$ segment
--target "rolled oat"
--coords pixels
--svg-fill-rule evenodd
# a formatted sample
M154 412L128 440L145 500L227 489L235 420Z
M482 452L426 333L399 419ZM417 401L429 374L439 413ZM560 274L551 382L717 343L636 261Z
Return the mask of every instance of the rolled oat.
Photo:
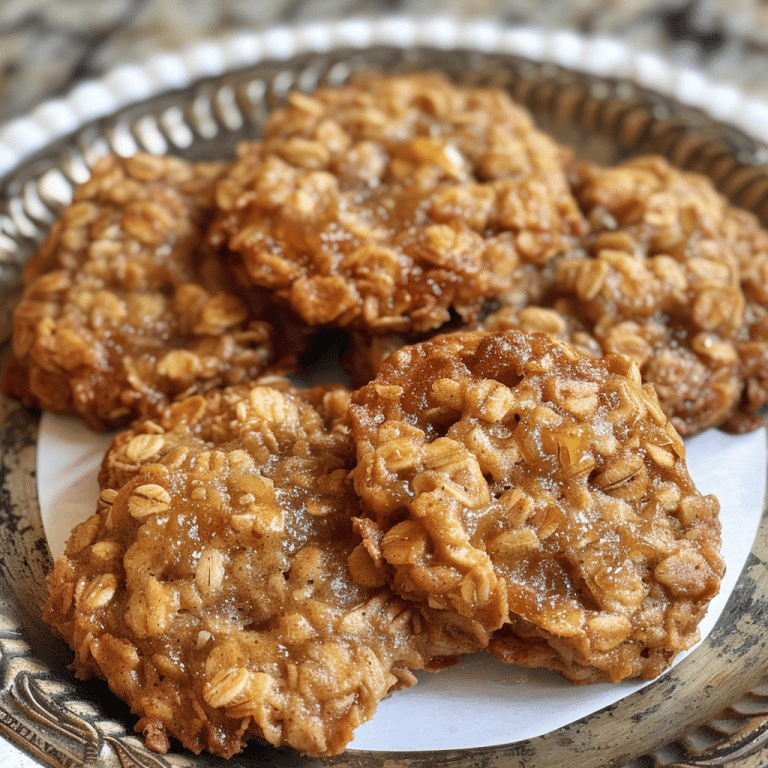
M257 384L219 389L171 404L156 420L139 421L132 430L117 435L100 473L101 494L96 514L76 529L48 580L50 595L43 615L73 647L78 677L104 677L140 718L136 726L150 748L164 753L175 736L188 749L230 756L240 751L248 738L256 737L276 746L289 745L305 754L328 755L342 751L358 725L371 717L382 697L416 682L411 669L438 668L454 660L434 657L447 648L434 645L419 610L394 595L351 530L358 503L348 476L354 453L344 421L349 395L340 388L295 391L283 382L280 388Z
M466 321L475 318L484 299L511 288L520 264L544 262L567 249L586 227L568 187L565 166L570 154L535 128L528 114L499 89L459 88L438 75L413 75L388 78L359 78L340 88L323 88L311 95L291 93L285 108L276 111L266 123L263 142L241 146L238 160L217 189L219 216L210 236L213 244L234 258L246 283L271 289L310 324L363 328L375 331L426 331L443 325L454 311Z
M489 649L505 661L554 668L574 682L614 681L629 677L653 677L699 638L697 626L723 575L717 500L698 494L687 472L683 442L662 412L652 387L641 384L637 366L624 356L591 357L547 335L508 331L496 333L456 333L404 348L385 360L375 380L354 393L350 412L359 461L352 473L364 515L358 526L379 566L401 596L477 621L494 633Z
M4 389L30 404L58 413L77 416L95 430L125 425L139 416L153 414L168 401L216 386L246 381L258 375L273 358L274 332L272 323L259 319L249 298L232 291L231 282L215 255L203 247L203 231L211 218L214 188L225 167L219 163L193 165L177 159L140 155L126 159L109 156L98 162L89 181L78 187L43 245L26 265L24 293L15 311L13 329L13 360L4 380Z
M757 422L756 411L766 403L764 394L768 380L764 280L768 258L768 235L751 215L731 207L704 176L679 171L660 157L641 157L609 169L587 164L578 165L574 193L591 225L584 256L572 254L560 261L550 302L558 301L558 308L586 326L604 351L626 354L638 363L644 380L654 385L663 409L681 434L692 434L714 425L737 431L753 428Z

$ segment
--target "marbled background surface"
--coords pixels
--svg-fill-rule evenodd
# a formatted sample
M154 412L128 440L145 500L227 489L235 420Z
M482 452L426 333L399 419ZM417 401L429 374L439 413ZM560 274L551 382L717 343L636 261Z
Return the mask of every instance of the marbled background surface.
M696 0L692 2L651 0L438 0L0 0L0 123L17 116L47 98L61 95L81 80L97 77L115 65L138 60L160 49L179 49L202 39L245 30L258 30L269 26L362 16L401 14L424 15L446 14L496 18L507 24L555 27L618 38L638 48L656 51L677 65L699 68L715 80L735 83L748 93L768 99L768 0ZM38 763L0 739L0 768L32 768Z
M702 68L717 80L734 81L749 91L768 94L768 2L757 0L696 0L691 3L656 0L425 0L0 0L0 122L17 115L47 97L61 94L77 81L97 76L116 64L137 60L154 50L184 47L201 38L273 25L386 14L434 15L447 13L475 17L495 17L506 23L566 28L616 37L642 48L659 51L676 63Z

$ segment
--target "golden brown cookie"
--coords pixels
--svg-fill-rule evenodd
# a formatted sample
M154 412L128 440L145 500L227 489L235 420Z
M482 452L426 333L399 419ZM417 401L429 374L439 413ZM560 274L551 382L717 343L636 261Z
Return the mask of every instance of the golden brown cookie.
M482 314L474 328L493 331L510 329L549 333L594 356L613 351L630 356L639 365L643 379L655 387L662 409L681 434L694 434L714 425L735 432L750 430L762 422L759 412L768 400L768 295L765 278L768 273L768 234L752 215L730 206L705 177L677 170L660 157L643 157L611 168L579 163L571 173L575 195L592 227L578 247L541 265L531 264L517 270L514 288L496 297L490 311ZM356 333L354 343L357 359L351 370L356 384L373 377L381 359L405 343L415 343L424 337Z
M97 163L89 181L75 189L73 202L65 208L43 245L26 265L24 293L13 315L13 360L4 381L4 389L31 405L80 418L93 429L108 429L123 425L140 416L153 414L168 401L220 385L246 381L258 375L273 357L274 331L271 324L257 319L251 302L231 287L233 282L215 255L203 245L203 231L210 222L214 187L224 168L223 164L190 164L178 159L153 157L145 154L125 159L110 155Z
M717 500L697 492L685 466L683 442L662 412L652 387L641 384L637 367L623 356L590 357L547 335L511 332L455 334L405 348L385 360L375 380L353 394L350 416L359 461L352 474L364 514L358 524L369 550L401 596L478 621L489 631L498 631L490 650L506 661L553 668L576 682L655 676L698 639L697 626L723 575Z
M440 327L454 313L466 320L474 319L484 299L511 288L520 263L541 263L568 249L586 227L569 188L564 167L571 154L535 128L529 115L498 88L459 88L437 74L417 74L389 78L360 76L344 87L319 89L311 95L293 91L284 106L268 118L262 142L241 146L238 160L218 188L217 202L220 212L210 240L232 256L246 284L270 288L310 324L363 328L375 332L422 332Z
M359 511L348 473L355 456L344 421L350 395L339 387L302 391L254 384L217 390L176 403L155 420L145 420L117 436L101 468L99 511L75 530L48 581L50 593L43 615L73 647L78 677L102 676L140 719L136 727L150 748L164 752L175 737L188 749L229 756L240 751L247 739L255 737L317 756L342 752L357 725L370 718L383 697L416 681L410 669L441 666L453 660L434 659L418 610L393 594L352 531L351 517Z
M768 322L765 308L766 292L763 278L768 272L768 235L751 215L730 206L706 177L677 170L661 157L641 157L609 169L585 163L576 169L574 193L591 225L584 255L569 254L558 266L551 303L559 296L559 310L578 319L593 335L605 351L625 353L638 363L644 380L654 384L663 410L681 434L692 434L714 425L740 431L756 426L756 411L768 401Z

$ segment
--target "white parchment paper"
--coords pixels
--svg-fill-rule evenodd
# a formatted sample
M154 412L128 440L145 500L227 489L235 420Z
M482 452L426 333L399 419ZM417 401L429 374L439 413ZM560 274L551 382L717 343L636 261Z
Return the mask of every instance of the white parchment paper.
M419 684L382 702L374 719L359 728L350 749L401 751L474 748L502 744L538 736L577 720L619 700L649 683L626 682L575 687L554 673L505 665L483 652L467 657L455 667L439 674L419 674ZM701 626L703 638L712 629L736 583L751 548L761 516L766 488L766 433L764 429L736 437L713 430L686 440L688 468L701 493L714 493L720 501L723 532L722 552L727 566L726 577ZM112 437L92 433L71 419L46 414L42 417L38 442L38 490L44 527L54 559L61 555L72 526L93 513L98 492L96 473Z

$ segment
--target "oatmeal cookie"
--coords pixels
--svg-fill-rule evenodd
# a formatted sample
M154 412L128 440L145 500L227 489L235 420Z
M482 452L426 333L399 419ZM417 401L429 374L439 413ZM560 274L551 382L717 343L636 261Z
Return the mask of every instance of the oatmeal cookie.
M725 571L720 550L719 502L697 492L685 466L683 441L662 412L652 387L641 384L637 366L624 356L590 357L548 335L507 332L453 334L402 349L384 361L375 380L353 394L350 416L359 459L352 474L364 514L357 524L373 557L402 596L476 620L495 634L490 649L505 661L554 668L576 683L658 675L678 652L691 647L699 638L697 626Z
M359 388L374 379L381 364L388 356L404 346L428 341L436 336L478 330L506 330L512 328L550 332L554 324L562 328L562 337L575 328L575 321L550 310L543 310L553 316L544 323L545 327L527 328L535 324L534 317L541 303L550 290L554 276L554 267L561 258L553 258L543 265L528 263L522 264L515 270L512 288L482 304L477 318L471 322L464 322L458 318L454 318L437 329L419 333L413 332L381 332L377 333L362 329L349 330L347 348L341 359L341 363L353 387ZM528 306L534 307L530 317L526 320ZM593 340L590 346L599 352L599 345Z
M663 410L681 434L692 434L714 425L740 432L757 424L755 412L768 401L768 333L765 280L768 271L768 235L753 216L730 206L706 177L677 170L661 157L641 157L610 169L584 163L576 168L574 193L591 225L584 255L570 254L559 262L550 305L557 299L561 312L573 317L591 333L605 351L625 353L638 363L644 380L654 385Z
M262 142L246 144L217 190L218 219L211 231L211 242L234 260L245 283L271 288L310 324L355 327L375 332L423 332L440 327L455 313L467 322L475 317L484 299L511 288L520 264L542 263L567 250L587 227L570 191L565 170L571 154L535 128L528 113L499 89L457 87L438 75L422 74L387 78L360 76L344 87L320 89L310 96L296 91L268 118Z
M497 332L509 330L518 330L528 333L545 333L557 339L568 343L581 353L595 357L603 356L602 348L595 338L564 308L559 310L559 301L551 307L535 304L519 306L512 304L503 304L485 317L477 329L488 332Z
M546 332L593 356L618 351L638 363L644 381L653 384L664 412L681 435L694 434L714 425L735 433L751 429L762 423L758 412L768 401L768 294L765 287L768 274L768 234L751 214L730 206L705 177L679 171L659 157L643 157L609 169L586 163L574 167L575 194L592 227L579 248L552 260L520 284L526 288L497 297L495 310L482 317L475 327L490 331L514 329L530 332ZM358 366L357 373L371 372L387 352L393 351L398 341L395 337L368 343L366 370Z
M381 698L416 681L410 670L442 665L430 657L419 611L392 593L352 530L351 517L359 510L348 472L355 456L344 419L350 395L337 386L301 391L258 384L212 391L171 405L157 420L145 420L118 436L101 466L99 511L75 530L48 581L50 593L43 615L75 649L75 669L79 677L103 676L140 718L136 727L151 749L165 752L172 736L192 751L231 756L254 735L274 745L289 745L304 753L323 756L342 752L357 725L371 717Z
M250 380L261 372L273 356L273 325L256 318L257 308L231 287L232 281L215 254L204 246L203 232L211 219L214 187L224 169L224 164L189 164L181 160L142 154L126 159L110 155L96 164L90 180L75 189L72 203L65 208L43 245L26 265L24 293L15 311L13 325L13 361L4 379L4 389L29 404L59 413L77 416L93 429L108 429L125 425L138 416L156 413L167 401L213 387Z

